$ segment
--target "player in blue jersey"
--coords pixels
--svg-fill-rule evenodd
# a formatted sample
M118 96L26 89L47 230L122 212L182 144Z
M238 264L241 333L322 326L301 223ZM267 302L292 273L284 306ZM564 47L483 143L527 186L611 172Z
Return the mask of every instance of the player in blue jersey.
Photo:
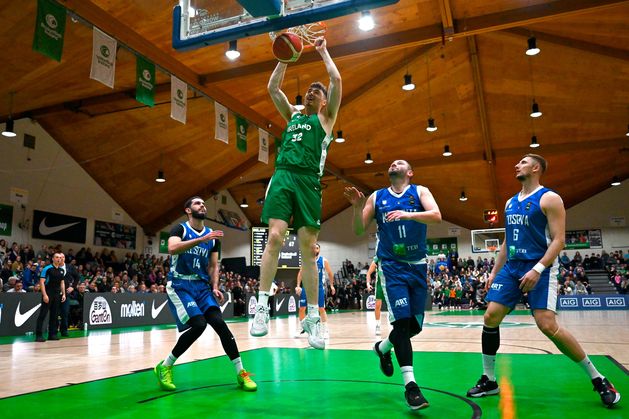
M318 242L315 246L316 264L318 273L319 289L318 304L321 321L321 327L319 333L325 338L329 338L329 331L327 323L327 314L325 308L326 289L325 282L326 274L329 281L331 295L335 295L334 278L330 265L327 259L320 255L320 245ZM300 321L303 321L306 315L307 299L306 290L301 287L302 283L302 269L299 269L295 291L300 298L299 303L299 311L298 316ZM306 333L302 328L300 335Z
M381 370L387 376L393 376L393 368L390 350L394 348L405 386L405 396L407 404L414 410L427 407L428 403L416 383L413 371L413 358L411 338L421 332L423 323L425 305L427 294L426 225L441 222L441 215L438 205L428 188L410 183L413 173L411 165L403 160L395 160L391 165L388 172L391 184L389 188L377 190L367 198L354 187L345 187L345 195L353 207L353 222L354 232L358 235L363 235L371 221L375 219L378 227L377 235L376 254L380 263L380 277L392 327L389 337L374 344L374 351L379 357Z
M476 385L467 392L467 397L479 397L498 394L499 390L495 374L496 354L500 344L499 325L507 314L515 307L524 293L528 293L528 302L538 327L556 346L559 350L581 366L590 377L605 406L612 406L620 400L620 395L609 381L597 371L580 345L570 332L559 326L556 319L558 256L565 243L565 222L566 214L561 196L540 184L540 178L547 168L547 163L543 157L535 154L526 154L515 166L515 175L522 185L522 190L505 204L505 237L486 285L488 292L486 299L489 303L485 314L482 336L483 374Z
M184 206L184 210L189 220L172 228L168 242L168 250L171 257L171 266L166 287L169 305L181 333L171 353L153 369L163 390L172 391L176 390L173 380L173 364L201 335L208 324L215 330L226 353L234 365L238 384L244 391L257 391L257 386L243 366L235 339L223 319L219 304L223 303L224 298L219 289L219 265L220 239L223 235L223 231L215 231L203 224L207 211L203 199L196 196L187 200Z

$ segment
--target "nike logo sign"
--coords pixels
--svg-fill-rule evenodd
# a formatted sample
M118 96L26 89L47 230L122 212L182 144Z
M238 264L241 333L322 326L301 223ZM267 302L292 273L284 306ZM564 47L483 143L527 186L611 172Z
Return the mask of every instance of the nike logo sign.
M20 308L20 306L21 302L18 302L18 305L16 311L14 320L15 324L15 326L19 328L20 327L29 320L30 317L38 310L41 305L41 303L24 313L21 313Z
M153 301L152 304L151 310L151 314L153 319L156 319L164 307L167 303L167 301L166 301L156 308L155 305L155 301Z
M279 310L283 304L285 300L285 297L278 302L276 300L275 305L275 310L276 312L279 311Z
M228 293L228 299L225 303L220 306L221 312L225 312L224 311L227 306L232 300L231 293Z
M54 234L55 233L63 230L75 225L80 224L80 222L81 221L72 223L64 224L56 226L47 226L46 223L46 217L44 217L41 222L39 226L39 230L40 234L45 236Z

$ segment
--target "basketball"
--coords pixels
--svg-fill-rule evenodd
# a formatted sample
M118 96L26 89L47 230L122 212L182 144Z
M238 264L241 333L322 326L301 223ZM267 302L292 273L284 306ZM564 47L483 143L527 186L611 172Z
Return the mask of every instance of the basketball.
M298 61L303 48L303 44L299 36L289 32L285 32L276 37L276 38L273 42L273 55L280 61L286 63Z

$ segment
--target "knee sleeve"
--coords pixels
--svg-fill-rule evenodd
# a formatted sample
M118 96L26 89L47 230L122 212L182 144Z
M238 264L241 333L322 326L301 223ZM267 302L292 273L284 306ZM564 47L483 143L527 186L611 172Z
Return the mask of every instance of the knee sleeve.
M231 360L239 357L239 351L234 337L222 317L221 310L217 307L210 307L205 314L205 319L209 325L213 328L218 335L225 352Z
M482 353L485 355L496 355L498 349L500 345L500 338L499 327L494 328L490 328L486 326L483 326L482 339Z
M413 337L419 334L422 330L422 329L417 318L414 317L410 319L409 324L409 337Z
M392 323L393 329L389 335L389 339L394 347L397 360L400 367L408 366L412 366L412 347L410 339L409 326L410 322L410 318L396 320L396 321Z
M179 357L198 339L206 328L207 323L204 317L199 315L200 316L194 316L190 318L187 324L191 327L183 333L179 338L172 352L173 356Z

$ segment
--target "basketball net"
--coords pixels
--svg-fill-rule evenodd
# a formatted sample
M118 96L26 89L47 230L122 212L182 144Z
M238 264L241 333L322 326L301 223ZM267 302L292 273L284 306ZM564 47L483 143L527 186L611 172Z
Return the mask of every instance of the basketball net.
M282 33L287 32L297 35L302 41L304 49L314 48L316 39L324 37L327 30L327 25L323 22L315 22L308 24L302 25L286 29L284 32L270 32L269 35L273 42L276 38L276 37Z

